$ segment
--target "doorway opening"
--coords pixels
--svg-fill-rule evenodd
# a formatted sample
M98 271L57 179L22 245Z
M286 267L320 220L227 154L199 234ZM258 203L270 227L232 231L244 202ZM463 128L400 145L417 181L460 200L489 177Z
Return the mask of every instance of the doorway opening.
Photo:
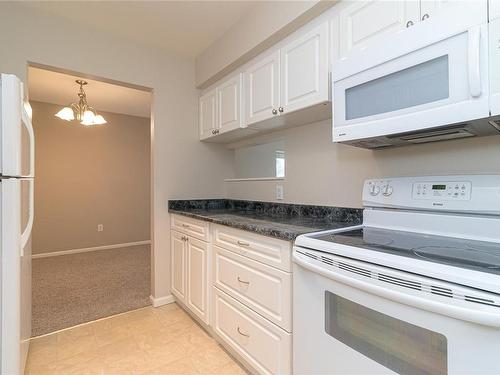
M32 336L37 336L149 305L151 292L152 189L151 108L152 93L150 89L32 64L28 69L28 86L30 103L33 109L33 125L35 136L35 216L32 238ZM83 95L87 106L81 109Z

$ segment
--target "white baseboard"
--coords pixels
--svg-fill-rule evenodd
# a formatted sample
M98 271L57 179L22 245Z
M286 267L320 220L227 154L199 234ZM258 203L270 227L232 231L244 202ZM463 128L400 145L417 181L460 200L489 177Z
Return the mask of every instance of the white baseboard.
M156 298L151 295L150 298L151 302L153 307L158 307L175 302L175 297L172 295L161 297Z
M103 250L113 249L133 246L150 244L152 242L149 240L140 241L132 242L117 244L108 245L93 247L76 249L66 250L64 251L48 252L31 255L33 259L65 255L79 253Z

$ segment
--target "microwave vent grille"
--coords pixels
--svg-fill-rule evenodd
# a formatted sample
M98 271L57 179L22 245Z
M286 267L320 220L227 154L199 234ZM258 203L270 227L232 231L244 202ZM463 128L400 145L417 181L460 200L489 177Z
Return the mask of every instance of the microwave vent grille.
M411 143L423 143L454 139L472 137L476 135L472 133L466 129L460 126L460 128L446 129L431 131L424 131L420 133L416 133L408 135L403 135L398 138Z
M492 126L498 131L500 132L500 120L491 120L487 122Z

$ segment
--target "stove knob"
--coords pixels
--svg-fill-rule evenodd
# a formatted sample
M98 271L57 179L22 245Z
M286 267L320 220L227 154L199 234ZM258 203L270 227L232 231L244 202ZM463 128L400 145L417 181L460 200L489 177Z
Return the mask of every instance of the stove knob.
M391 185L387 184L382 187L382 194L385 196L390 196L393 192L393 187Z
M372 184L369 189L369 191L370 195L375 196L379 194L380 190L379 186L378 186L374 184Z

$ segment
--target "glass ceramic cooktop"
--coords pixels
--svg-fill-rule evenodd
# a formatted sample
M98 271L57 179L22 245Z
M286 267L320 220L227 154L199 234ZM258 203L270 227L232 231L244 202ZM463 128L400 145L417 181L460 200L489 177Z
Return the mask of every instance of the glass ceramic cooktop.
M448 237L367 227L333 234L312 235L311 238L380 252L440 263L453 266L500 275L500 244L496 243L470 240Z

